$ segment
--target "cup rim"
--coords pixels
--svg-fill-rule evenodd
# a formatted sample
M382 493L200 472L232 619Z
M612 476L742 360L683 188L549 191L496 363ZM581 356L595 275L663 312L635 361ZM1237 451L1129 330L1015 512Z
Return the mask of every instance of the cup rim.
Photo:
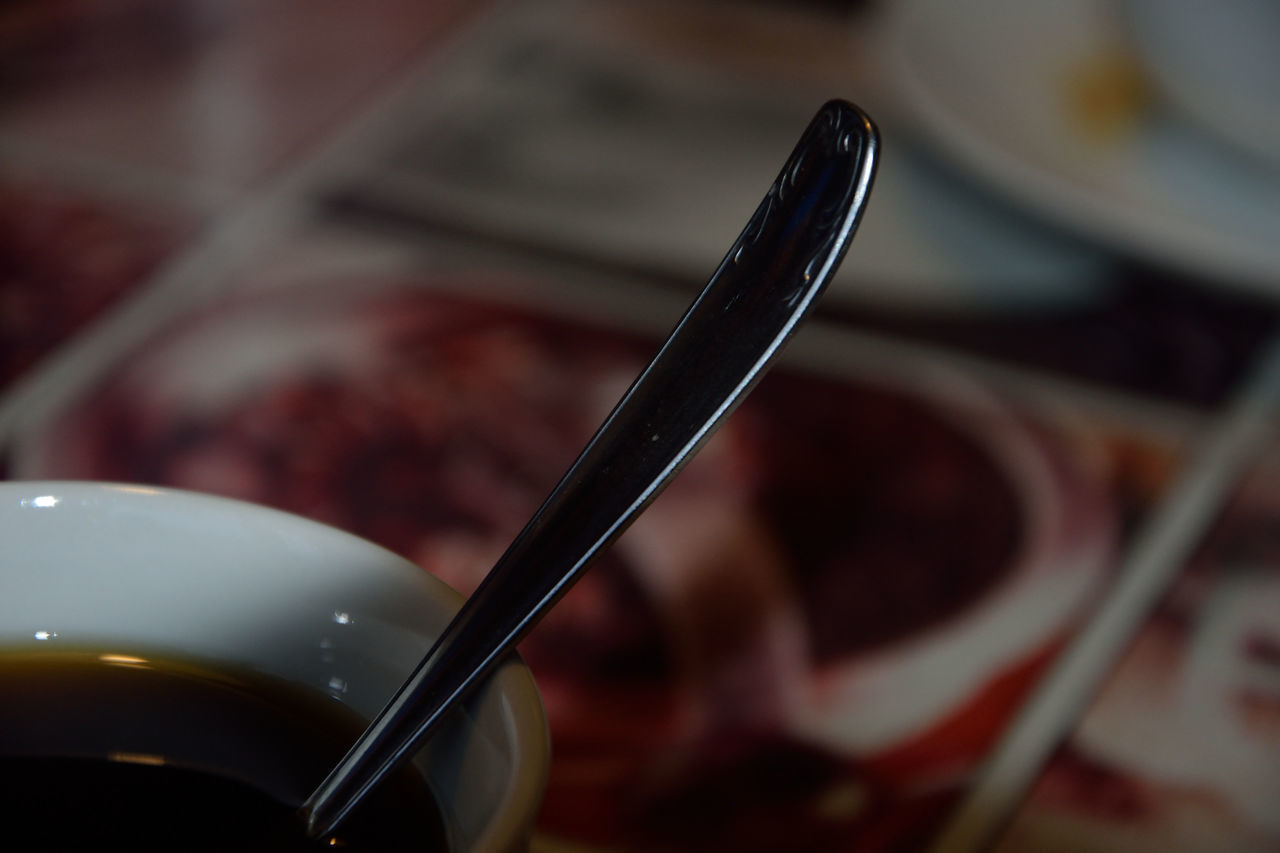
M189 490L125 483L77 480L13 480L0 482L0 514L66 501L80 505L144 508L158 506L157 501L199 517L244 517L276 532L364 552L375 558L379 571L411 575L414 583L422 586L440 607L430 618L434 621L445 619L459 608L464 598L447 584L415 564L373 542L331 526L261 504ZM549 729L542 701L531 671L515 652L492 676L481 703L492 704L510 748L511 771L493 809L496 818L487 824L467 849L471 853L512 850L530 835L540 807L550 764ZM0 647L17 648L8 634L0 638ZM12 570L0 564L0 576Z

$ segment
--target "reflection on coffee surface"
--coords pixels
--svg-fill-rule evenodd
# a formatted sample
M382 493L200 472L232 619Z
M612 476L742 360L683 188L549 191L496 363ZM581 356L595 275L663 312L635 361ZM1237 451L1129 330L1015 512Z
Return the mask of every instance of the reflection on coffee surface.
M260 674L125 653L0 654L0 795L8 839L25 838L45 849L94 849L108 841L129 850L242 851L445 851L445 828L436 801L422 777L408 769L387 782L340 827L337 838L307 840L296 809L363 730L363 720L333 699Z

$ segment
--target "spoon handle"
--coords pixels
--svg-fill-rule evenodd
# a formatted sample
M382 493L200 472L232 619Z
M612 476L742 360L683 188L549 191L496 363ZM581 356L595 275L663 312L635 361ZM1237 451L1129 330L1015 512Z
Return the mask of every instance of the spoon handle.
M624 396L548 498L441 635L430 652L353 748L301 808L311 836L327 835L377 781L417 749L449 709L485 676L574 582L596 556L611 543L662 490L759 379L835 273L862 214L875 170L880 142L871 120L850 104L832 100L818 112L744 230L661 349Z

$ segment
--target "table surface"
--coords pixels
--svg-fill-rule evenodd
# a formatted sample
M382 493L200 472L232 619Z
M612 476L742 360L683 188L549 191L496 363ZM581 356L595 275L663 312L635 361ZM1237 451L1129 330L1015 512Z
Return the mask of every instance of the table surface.
M914 117L884 51L898 4L728 2L255 2L10 3L0 14L0 419L5 476L135 480L231 494L319 518L388 545L466 591L526 517L736 236L811 114L831 96L856 101L881 124L885 156L866 218L835 284L776 372L683 476L522 647L545 693L556 756L535 850L815 849L1280 849L1280 571L1273 427L1280 381L1275 302L1264 289L1060 221L958 161ZM1160 107L1111 64L1091 109L1131 110L1097 133L1135 133Z

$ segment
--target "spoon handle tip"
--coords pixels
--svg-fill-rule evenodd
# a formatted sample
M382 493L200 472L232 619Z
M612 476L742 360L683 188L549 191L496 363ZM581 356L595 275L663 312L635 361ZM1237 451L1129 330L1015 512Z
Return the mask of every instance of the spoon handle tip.
M862 215L878 163L879 136L872 122L857 106L832 100L818 111L743 231L683 318L540 508L441 635L430 652L339 765L305 803L301 812L313 837L329 834L367 790L415 751L457 701L492 670L589 565L665 487L761 377L834 275Z

